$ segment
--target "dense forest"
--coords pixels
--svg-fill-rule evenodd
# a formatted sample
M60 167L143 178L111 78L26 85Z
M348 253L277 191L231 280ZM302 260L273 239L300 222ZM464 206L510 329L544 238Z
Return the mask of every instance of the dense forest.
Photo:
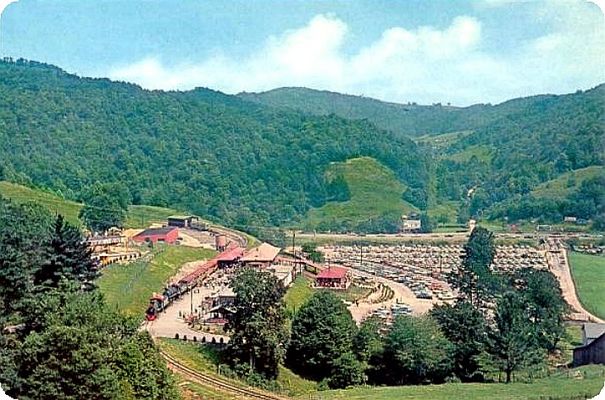
M80 229L65 222L62 216L53 216L39 205L17 205L0 197L0 336L0 385L12 398L50 400L96 399L103 400L178 400L179 396L174 381L147 332L139 332L139 320L124 317L106 304L103 297L96 287L99 265L91 257L91 251L84 241Z
M425 193L412 189L405 195L407 200L422 208L430 208L448 201L459 202L459 220L464 221L471 216L514 221L533 219L549 222L557 222L567 215L585 219L597 219L599 229L603 228L605 190L603 169L597 176L592 176L585 182L569 182L575 189L563 196L537 197L531 193L540 184L557 178L564 174L591 166L603 166L605 150L605 84L596 88L567 95L543 95L511 100L497 105L481 104L463 108L437 104L429 106L393 104L367 98L301 88L282 88L262 93L240 93L241 98L278 108L298 110L315 115L335 115L355 120L367 120L400 136L410 137L417 141L424 153L430 155L431 180Z
M202 88L184 92L146 91L135 85L103 79L80 78L49 65L22 60L0 62L0 179L49 189L65 197L86 202L96 184L113 184L130 204L168 205L240 227L302 225L310 209L321 207L331 201L348 201L351 190L340 176L328 181L326 172L331 164L366 155L390 169L406 188L401 199L425 213L445 205L454 209L454 217L463 224L470 217L515 221L530 220L558 223L566 215L595 221L594 227L602 229L605 224L603 168L595 175L569 180L566 192L558 196L536 196L534 191L544 184L585 168L604 165L605 86L562 96L544 95L512 100L498 105L476 105L470 107L399 105L366 98L295 88L278 89L267 93L232 96Z
M277 225L298 220L312 207L320 206L335 196L323 176L329 163L359 156L371 156L392 169L400 180L410 187L422 189L427 183L427 163L412 141L381 130L365 121L350 121L334 116L316 117L293 111L280 111L207 89L197 89L187 92L146 91L135 85L100 79L79 78L50 65L21 60L0 62L0 158L0 179L50 188L68 198L82 200L95 183L117 183L125 187L133 204L169 205L235 225Z

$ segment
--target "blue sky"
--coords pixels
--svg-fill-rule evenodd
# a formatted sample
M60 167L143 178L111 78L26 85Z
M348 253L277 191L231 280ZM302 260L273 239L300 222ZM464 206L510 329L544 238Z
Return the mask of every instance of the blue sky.
M283 86L302 86L368 96L390 101L428 103L439 102L466 105L479 102L500 102L510 98L541 93L563 93L589 88L605 81L605 24L603 15L595 4L582 1L552 0L547 2L503 0L454 1L444 0L403 1L389 0L350 1L254 0L223 1L183 0L20 0L8 5L0 17L0 54L52 63L78 75L104 77L133 82L147 88L184 90L204 86L230 93L267 90Z

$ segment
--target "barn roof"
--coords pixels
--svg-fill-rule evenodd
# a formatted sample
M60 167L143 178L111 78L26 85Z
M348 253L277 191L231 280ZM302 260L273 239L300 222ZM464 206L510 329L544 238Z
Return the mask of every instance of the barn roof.
M252 249L245 253L241 260L245 262L255 262L253 261L262 262L268 261L272 262L277 256L281 250L280 248L271 245L267 243L262 243L261 245Z
M146 229L135 236L136 237L146 236L157 235L162 235L167 234L179 228L171 226L165 226L167 227L155 228L150 228Z
M605 331L605 323L584 323L582 328L584 331L587 343L583 344L587 344L591 341L601 336Z
M245 250L239 247L234 247L218 255L216 258L217 261L233 261L242 256Z
M346 277L348 271L344 268L332 266L325 269L318 274L316 278L319 279L342 279Z

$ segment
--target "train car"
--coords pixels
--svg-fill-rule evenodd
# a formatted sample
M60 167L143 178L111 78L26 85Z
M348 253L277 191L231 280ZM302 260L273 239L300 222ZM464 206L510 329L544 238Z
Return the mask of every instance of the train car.
M149 306L146 311L146 318L148 321L152 321L156 319L158 313L162 311L167 304L167 298L163 295L158 294L154 293L150 299Z
M146 311L146 320L151 321L156 319L159 312L165 309L172 302L195 287L199 281L204 279L217 269L219 260L222 260L221 256L225 257L228 255L232 255L233 251L236 246L228 246L227 250L201 265L176 283L168 285L161 294L154 293L150 299L149 307Z

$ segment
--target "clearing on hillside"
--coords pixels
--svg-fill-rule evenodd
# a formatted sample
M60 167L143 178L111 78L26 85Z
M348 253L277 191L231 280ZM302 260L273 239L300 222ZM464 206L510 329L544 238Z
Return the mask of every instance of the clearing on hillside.
M0 181L0 195L10 199L17 203L33 202L41 205L54 213L63 215L71 224L81 225L78 215L84 204L65 199L56 194L39 189L35 189L9 182L4 181ZM126 224L126 228L139 227L144 227L153 222L165 222L167 217L176 214L180 213L176 210L168 208L142 205L129 205L128 210Z
M581 185L583 181L599 176L605 175L605 167L601 166L591 166L588 167L568 172L559 176L555 179L545 182L536 187L531 193L536 197L555 198L564 198L575 190Z
M367 157L360 157L341 162L332 163L326 172L326 178L329 182L339 176L343 177L348 187L350 199L346 201L330 202L319 208L310 210L304 224L305 228L310 230L325 227L338 227L342 230L355 230L360 224L385 215L396 216L418 210L401 198L407 187L398 180L393 171L381 164L373 158Z

